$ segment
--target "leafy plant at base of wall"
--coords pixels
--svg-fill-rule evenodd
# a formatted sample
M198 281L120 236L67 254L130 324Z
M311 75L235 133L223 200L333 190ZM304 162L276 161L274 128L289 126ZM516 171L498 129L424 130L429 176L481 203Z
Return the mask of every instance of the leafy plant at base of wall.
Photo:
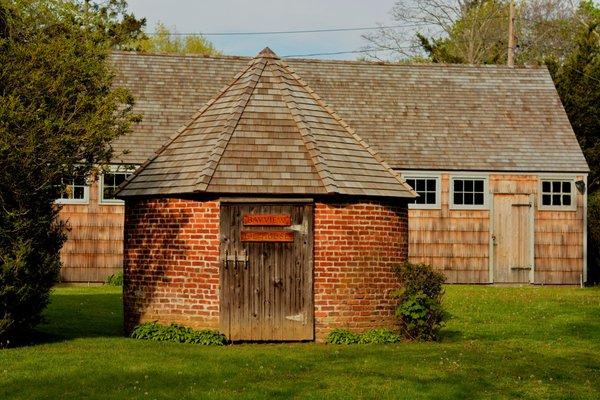
M205 345L214 345L221 346L227 344L227 338L219 332L214 330L197 330L177 324L173 323L169 325L162 325L155 322L151 322L138 325L133 330L130 336L136 339L141 339L159 341L166 341L180 343L187 343Z
M123 286L123 274L124 273L120 272L118 273L109 275L105 280L105 284L113 286Z
M379 328L366 331L360 334L343 329L338 328L331 331L326 338L326 343L331 344L377 344L396 343L402 340L401 336L391 330Z
M397 333L391 330L387 329L380 328L376 328L363 332L360 336L359 343L364 344L380 344L397 343L402 341L402 337Z
M396 275L400 284L400 289L392 295L398 298L399 302L395 313L398 318L401 332L410 340L437 340L444 321L449 316L442 307L443 285L445 279L444 275L434 270L431 266L424 264L412 264L407 262L395 268Z

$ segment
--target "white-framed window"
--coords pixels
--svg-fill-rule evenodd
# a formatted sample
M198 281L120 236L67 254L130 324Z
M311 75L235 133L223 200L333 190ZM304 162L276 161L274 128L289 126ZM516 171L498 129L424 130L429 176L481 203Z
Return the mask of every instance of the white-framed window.
M123 204L123 201L115 198L115 193L118 187L128 178L133 174L135 167L119 165L112 165L107 167L106 166L101 176L99 182L99 192L100 190L99 199L101 204Z
M65 204L89 204L89 186L87 182L85 177L77 177L73 179L62 179L62 181L65 186L60 198L56 200L56 203Z
M542 210L564 210L572 211L576 210L576 197L575 180L572 178L540 177L539 198L539 208Z
M403 176L407 184L409 184L420 196L409 202L409 208L414 209L439 209L441 202L440 177L439 175L413 174L407 174Z
M488 176L453 176L450 180L450 196L449 203L451 209L488 209Z

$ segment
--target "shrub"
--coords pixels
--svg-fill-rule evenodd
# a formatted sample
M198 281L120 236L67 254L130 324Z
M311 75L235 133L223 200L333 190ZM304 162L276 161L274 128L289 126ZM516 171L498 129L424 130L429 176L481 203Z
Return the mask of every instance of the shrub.
M360 336L359 343L363 344L378 344L397 343L401 341L402 339L400 335L388 329L376 328L363 332Z
M122 286L123 284L123 274L124 273L120 272L118 273L109 275L105 280L106 285L117 286Z
M400 284L400 288L396 294L399 301L396 311L401 331L406 338L413 340L438 340L440 329L447 315L442 306L441 302L444 291L442 285L445 280L445 276L426 264L412 264L408 262L394 268Z
M597 192L588 196L588 276L588 283L600 283L600 192Z
M402 340L401 336L391 330L379 328L366 331L360 334L354 333L347 330L338 328L331 331L327 336L326 343L331 344L377 344L396 343Z
M331 344L355 344L360 342L360 335L349 331L344 329L338 329L334 329L327 335L326 339L326 343Z
M173 323L169 325L162 325L155 322L151 322L138 325L133 330L131 334L131 338L159 341L167 341L181 343L187 343L205 345L214 345L221 346L227 344L227 338L219 332L214 330L197 330L177 324Z

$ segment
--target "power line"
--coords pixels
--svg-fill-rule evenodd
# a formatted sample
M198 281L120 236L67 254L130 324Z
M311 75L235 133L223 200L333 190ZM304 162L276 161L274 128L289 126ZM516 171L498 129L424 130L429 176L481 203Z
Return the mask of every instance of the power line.
M434 23L429 23L424 22L405 25L397 25L362 27L344 28L305 29L301 30L273 31L260 31L238 32L197 32L181 33L179 32L169 33L169 35L178 36L192 36L196 35L207 36L228 36L251 35L269 35L292 34L321 33L332 32L360 31L397 28L407 28L423 26L434 25ZM160 34L157 32L152 32L148 35L155 35Z
M394 49L371 49L355 50L343 51L331 52L317 53L299 54L285 55L281 58L291 58L308 57L323 56L338 55L349 54L366 53L386 51L392 51L398 49L412 49L420 47L418 46L410 46L406 47L401 47Z

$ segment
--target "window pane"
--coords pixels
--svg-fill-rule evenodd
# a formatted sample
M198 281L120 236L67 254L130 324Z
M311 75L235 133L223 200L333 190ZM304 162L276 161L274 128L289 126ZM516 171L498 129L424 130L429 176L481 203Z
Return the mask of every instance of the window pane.
M122 183L124 182L126 174L116 174L114 180L114 185L117 187Z
M474 188L474 185L472 180L465 180L464 183L464 191L467 192L472 192ZM466 199L465 202L466 204Z
M560 192L561 190L561 182L555 181L553 182L552 183L552 191L555 192Z
M425 180L419 179L417 180L416 181L416 190L419 192L421 192L425 190Z
M570 206L571 204L571 196L570 194L568 195L563 195L563 202L562 204L566 206Z
M434 192L430 192L428 193L427 194L427 204L435 204L436 202L436 193Z
M106 173L103 175L104 179L103 184L106 186L112 186L114 183L114 175L112 174Z
M84 188L81 186L75 186L74 189L73 194L74 192L73 197L75 199L84 199Z
M430 191L436 191L436 180L434 179L428 179L427 182L427 190Z
M484 194L482 193L476 193L474 199L474 204L477 205L483 205L484 203Z
M552 195L552 205L561 205L561 195L560 195L554 194L556 195Z
M475 183L475 191L478 192L483 192L484 190L484 181L482 180L476 180Z
M454 193L454 204L458 205L462 205L463 203L463 194L461 193Z
M542 184L542 191L546 193L550 192L551 190L551 182L547 181L543 181Z
M551 205L551 196L549 195L543 195L542 198L542 204L547 206Z
M462 192L463 190L463 181L461 180L455 180L454 183L454 191L457 192Z
M108 199L112 198L112 194L113 190L111 187L106 187L106 185L103 189L103 197L104 199Z
M567 181L563 181L565 182L562 182L562 192L565 193L571 193L571 182Z
M418 204L425 204L425 196L421 193L418 194L421 196L415 199L416 200L415 203Z
M465 193L464 196L464 204L469 205L475 204L474 203L474 197L473 193Z
M413 179L407 179L406 181L408 185L412 187L414 190L415 188L415 180Z

